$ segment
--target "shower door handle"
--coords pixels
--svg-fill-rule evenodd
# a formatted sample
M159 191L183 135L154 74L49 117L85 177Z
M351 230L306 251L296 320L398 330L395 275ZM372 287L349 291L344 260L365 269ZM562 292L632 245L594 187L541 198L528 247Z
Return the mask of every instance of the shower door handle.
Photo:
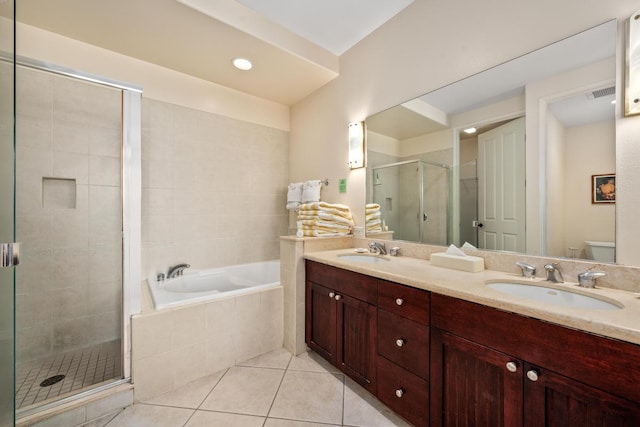
M10 243L0 243L0 267L14 267L20 265L20 260L19 251L20 243L14 242Z
M423 212L422 217L423 221L427 221L428 217L428 216L427 212Z

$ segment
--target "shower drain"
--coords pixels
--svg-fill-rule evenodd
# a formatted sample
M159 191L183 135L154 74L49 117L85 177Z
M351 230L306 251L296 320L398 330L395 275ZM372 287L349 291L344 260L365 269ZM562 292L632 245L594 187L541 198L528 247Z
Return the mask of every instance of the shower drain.
M48 378L42 381L39 385L41 387L47 387L57 383L61 381L65 378L65 375L61 374L60 375L56 375Z

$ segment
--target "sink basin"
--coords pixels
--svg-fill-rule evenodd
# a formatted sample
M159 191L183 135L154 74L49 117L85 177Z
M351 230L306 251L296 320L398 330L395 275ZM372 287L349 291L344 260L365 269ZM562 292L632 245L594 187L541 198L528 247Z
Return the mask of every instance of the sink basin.
M487 283L490 288L513 296L525 298L541 302L568 307L585 309L608 310L617 310L624 307L620 304L598 297L591 296L571 291L543 286L536 284L529 284L505 282Z
M389 260L378 255L358 254L343 254L338 256L339 258L346 261L364 263L377 263L388 262Z

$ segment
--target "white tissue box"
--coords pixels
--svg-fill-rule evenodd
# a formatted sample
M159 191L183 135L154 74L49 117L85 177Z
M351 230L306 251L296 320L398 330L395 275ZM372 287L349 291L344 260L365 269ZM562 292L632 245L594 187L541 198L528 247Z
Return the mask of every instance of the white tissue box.
M445 253L433 253L430 258L431 265L468 272L479 272L484 270L484 258L473 256L466 256L452 255Z

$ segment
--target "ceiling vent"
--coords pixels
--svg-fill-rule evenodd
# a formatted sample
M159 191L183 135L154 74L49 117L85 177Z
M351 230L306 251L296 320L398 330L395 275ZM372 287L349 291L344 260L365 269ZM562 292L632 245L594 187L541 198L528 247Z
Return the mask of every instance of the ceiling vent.
M614 86L606 88L600 89L587 93L587 97L591 100L599 98L608 96L615 95L615 86Z

